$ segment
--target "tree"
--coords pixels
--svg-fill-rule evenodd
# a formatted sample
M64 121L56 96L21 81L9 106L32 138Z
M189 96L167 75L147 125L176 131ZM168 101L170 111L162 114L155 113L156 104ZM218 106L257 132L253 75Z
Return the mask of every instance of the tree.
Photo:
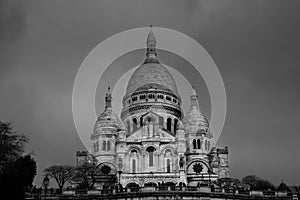
M274 190L274 186L268 181L260 178L260 177L254 175L250 175L248 176L247 176L242 179L242 183L250 186L250 189L261 190L267 190L269 189Z
M241 181L239 179L235 178L220 178L216 180L215 183L217 185L220 187L225 188L232 188L236 189L240 187L241 187Z
M247 176L242 179L242 183L250 186L250 189L254 189L256 185L258 180L260 180L260 178L254 175L249 175Z
M1 174L0 175L0 195L1 199L7 199L5 198L14 199L23 199L25 194L24 192L29 191L27 190L31 189L33 180L36 174L36 169L37 169L35 160L29 155L25 155L27 156L20 157L15 161L8 164L4 167Z
M65 183L68 181L70 181L74 173L74 167L67 165L63 165L57 166L59 165L55 165L45 169L44 171L45 175L47 175L52 178L54 178L60 190L61 192L63 188Z
M97 176L100 175L101 172L97 165L93 163L89 163L87 162L77 167L76 166L75 173L73 180L78 183L79 183L79 187L83 189L91 189L93 188L96 181ZM107 171L107 169L103 169L105 170L106 173Z
M252 189L259 190L266 190L271 189L269 190L274 190L274 188L273 183L272 185L269 181L262 179L261 179L257 181L256 186Z
M23 135L15 131L11 123L7 123L0 121L0 199L12 199L17 200L25 198L25 191L31 188L33 180L36 174L36 163L34 159L30 155L22 156L22 154L24 151L24 146L28 139Z
M24 145L28 140L25 136L13 130L13 127L11 123L7 123L0 121L0 173L3 168L3 167L11 162L15 161L17 158L21 156L24 151Z

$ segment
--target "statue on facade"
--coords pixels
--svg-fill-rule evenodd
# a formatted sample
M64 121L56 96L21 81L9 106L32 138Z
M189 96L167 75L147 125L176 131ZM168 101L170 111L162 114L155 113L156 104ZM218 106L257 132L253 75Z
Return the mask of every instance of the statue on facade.
M183 155L182 157L181 155L179 163L181 170L183 168L185 163Z

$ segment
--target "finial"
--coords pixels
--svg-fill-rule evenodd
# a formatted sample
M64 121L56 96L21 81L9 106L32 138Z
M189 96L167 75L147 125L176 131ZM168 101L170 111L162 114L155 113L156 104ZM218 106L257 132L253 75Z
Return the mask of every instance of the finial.
M191 102L191 107L195 107L199 108L198 98L195 88L195 86L192 86L192 95L190 96Z
M193 96L197 96L196 90L194 84L192 87L192 94Z
M105 102L106 104L105 108L111 108L112 97L111 92L110 86L108 86L107 91L105 98Z

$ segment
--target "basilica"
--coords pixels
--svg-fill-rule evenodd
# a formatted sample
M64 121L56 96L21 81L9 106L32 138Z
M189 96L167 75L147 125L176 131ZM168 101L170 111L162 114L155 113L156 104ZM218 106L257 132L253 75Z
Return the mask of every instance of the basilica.
M210 129L208 120L199 109L198 97L195 90L191 90L190 101L190 110L185 114L181 108L182 102L174 79L170 72L159 61L156 49L156 37L151 29L146 40L147 49L145 61L135 70L128 83L126 93L122 100L123 107L120 117L114 113L112 105L112 94L109 88L106 94L104 111L97 118L91 138L91 148L89 152L76 152L77 165L90 156L105 176L98 180L95 186L101 189L115 181L125 187L143 187L148 185L157 186L162 184L175 185L197 186L199 183L229 176L228 148L217 148L212 144L213 134Z

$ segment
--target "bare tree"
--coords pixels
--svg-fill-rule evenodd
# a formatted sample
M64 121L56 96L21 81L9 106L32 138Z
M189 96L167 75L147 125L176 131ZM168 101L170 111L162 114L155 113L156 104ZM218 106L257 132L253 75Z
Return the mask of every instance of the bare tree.
M45 175L47 175L50 177L55 179L58 186L60 190L61 192L63 188L65 183L68 181L70 181L74 173L74 167L67 165L63 165L57 166L59 165L55 165L45 169L44 171Z
M98 167L95 163L90 163L86 162L86 163L76 167L75 173L73 178L73 182L74 181L78 183L80 188L85 189L91 189L93 188L96 181L97 176L100 174L100 171Z

